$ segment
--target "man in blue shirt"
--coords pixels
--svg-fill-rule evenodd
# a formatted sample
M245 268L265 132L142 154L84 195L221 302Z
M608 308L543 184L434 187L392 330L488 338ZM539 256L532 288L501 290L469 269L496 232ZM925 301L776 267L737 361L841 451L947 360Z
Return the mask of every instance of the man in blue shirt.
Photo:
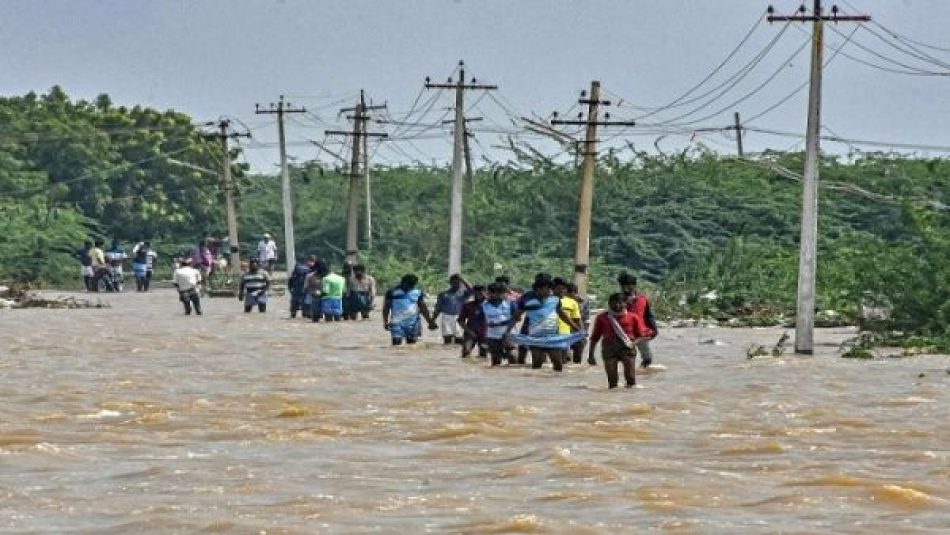
M444 344L463 343L463 331L461 326L458 322L458 317L465 302L469 296L471 285L459 274L452 274L449 279L449 288L438 295L436 302L433 320L437 319L441 316L440 326Z
M431 316L425 302L425 293L417 286L419 278L411 273L403 276L398 286L389 290L385 295L382 313L384 328L391 333L392 345L400 345L404 339L407 344L415 344L421 335L421 320L420 316L426 319L430 330L438 329L435 318Z

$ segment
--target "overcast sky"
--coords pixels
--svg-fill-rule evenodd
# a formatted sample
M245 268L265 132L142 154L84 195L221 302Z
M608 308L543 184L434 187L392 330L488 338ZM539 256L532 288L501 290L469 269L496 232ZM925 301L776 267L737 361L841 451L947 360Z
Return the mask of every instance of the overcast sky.
M363 87L376 103L388 102L393 117L405 116L427 77L442 81L463 58L472 77L501 86L494 98L467 94L471 114L484 117L475 152L499 160L507 157L492 129L513 128L506 113L548 115L552 110L568 111L592 78L600 79L611 98L622 105L611 112L615 118L642 116L638 108L665 105L708 75L764 15L767 0L618 0L614 1L550 0L350 0L330 1L152 0L67 0L36 2L0 1L0 92L9 95L44 91L58 83L74 98L91 98L107 92L115 103L177 109L203 121L225 116L239 119L251 127L258 144L248 147L247 158L257 170L272 170L278 160L273 116L254 116L254 103L273 103L281 93L312 111L288 123L289 153L298 160L334 160L303 141L324 139L326 125L347 126L336 110L353 102ZM825 80L824 122L834 133L851 138L950 146L950 81L946 77L887 73L841 56L829 63ZM692 129L730 124L733 110L751 118L785 97L808 78L808 48L794 54L808 39L805 27L788 27L768 55L737 84L697 113L675 120L718 94L642 119L643 128L603 134L614 146L629 140L652 151L658 133L646 124L668 121L680 124L713 115L658 141L661 150L697 141L724 152L735 150L730 133L691 133ZM903 70L893 59L917 71L949 72L939 62L950 64L950 2L939 0L841 1L843 11L863 10L889 30L948 51L915 44L918 57L925 53L939 61L921 61L893 48L864 29L842 51L879 66ZM451 155L447 129L403 130L402 139L375 151L378 163L419 160L444 162ZM784 26L761 23L726 67L689 98L701 95L743 68ZM751 122L749 126L793 132L803 131L807 90L800 91L781 106ZM800 146L799 140L747 132L746 150ZM439 121L453 101L443 93L426 115L409 118L426 124ZM791 13L800 2L775 0L776 11ZM829 29L827 58L844 39ZM848 35L854 26L842 22L835 29ZM775 78L752 96L741 100L774 74ZM551 154L555 147L525 136ZM827 150L845 151L848 147L828 142ZM862 44L885 58L857 48ZM889 38L879 26L869 28Z

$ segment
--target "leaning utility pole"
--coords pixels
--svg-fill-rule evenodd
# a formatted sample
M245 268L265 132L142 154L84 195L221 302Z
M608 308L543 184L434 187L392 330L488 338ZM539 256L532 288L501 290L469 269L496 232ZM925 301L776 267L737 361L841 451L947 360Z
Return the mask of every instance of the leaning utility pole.
M448 268L450 274L460 273L462 266L462 234L464 187L463 164L465 139L464 92L468 90L497 90L497 85L480 84L473 78L469 84L465 82L464 62L460 60L459 65L460 70L458 79L454 83L451 77L443 84L431 83L430 78L426 78L425 88L430 89L455 89L455 112L454 123L450 218Z
M360 172L360 166L361 160L360 151L363 140L369 137L385 138L389 135L385 133L367 132L366 123L370 117L367 112L373 110L384 109L387 105L367 105L365 101L365 92L361 89L359 102L353 107L340 109L340 113L354 112L348 118L353 120L353 127L352 132L333 130L327 130L325 135L336 135L351 136L352 152L350 164L347 217L346 250L346 260L356 262L358 251L359 216L360 198L360 179L364 177Z
M551 121L551 125L573 125L586 126L586 133L581 170L581 183L578 207L578 220L576 232L574 281L581 296L586 296L590 251L591 216L593 196L593 184L597 153L597 126L635 126L634 121L609 121L609 113L605 114L605 120L598 121L599 105L610 106L610 101L600 99L600 81L591 81L589 99L583 90L579 103L589 105L586 120L580 112L576 120L559 120L556 111Z
M280 160L282 181L282 196L284 220L285 248L285 254L288 280L291 276L296 264L293 212L291 186L287 161L284 121L284 114L291 113L306 113L306 108L294 108L289 102L285 102L284 96L280 95L278 104L271 103L268 109L262 109L259 104L255 105L255 114L278 114L278 125Z
M784 21L813 22L810 82L806 134L806 151L804 164L799 268L797 302L795 351L800 354L813 354L813 335L816 298L818 190L820 146L821 91L823 58L823 25L824 21L839 22L869 22L871 17L864 15L840 16L838 6L832 6L831 15L823 15L821 0L814 0L812 14L807 14L804 5L800 7L797 14L787 16L775 15L773 7L769 6L767 21Z
M234 184L231 172L231 158L228 143L229 139L244 137L251 138L251 133L228 132L230 125L230 120L222 119L217 124L220 132L215 135L221 143L223 155L223 164L221 180L221 186L225 194L225 202L229 249L231 254L230 263L234 266L239 274L241 268L240 257L240 248L234 194Z

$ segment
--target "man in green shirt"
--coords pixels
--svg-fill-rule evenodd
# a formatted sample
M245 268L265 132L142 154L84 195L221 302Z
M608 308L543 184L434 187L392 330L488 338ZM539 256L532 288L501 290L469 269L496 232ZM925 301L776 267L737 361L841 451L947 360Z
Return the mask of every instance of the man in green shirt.
M332 268L327 266L327 274L322 277L322 295L321 306L325 321L341 321L343 318L343 297L346 286L346 280L341 276L333 272Z

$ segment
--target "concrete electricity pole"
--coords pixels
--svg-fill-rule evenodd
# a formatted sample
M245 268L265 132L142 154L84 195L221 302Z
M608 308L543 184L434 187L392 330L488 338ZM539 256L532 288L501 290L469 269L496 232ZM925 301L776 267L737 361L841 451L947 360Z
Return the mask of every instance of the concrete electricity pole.
M735 123L734 125L734 129L736 133L737 145L737 153L739 158L744 158L743 141L743 134L741 125L740 116L739 112L734 112L734 119Z
M581 183L578 207L578 219L576 236L574 281L581 296L586 296L590 251L591 216L593 196L593 184L597 153L597 126L635 126L634 121L609 121L609 113L605 115L605 121L598 120L599 105L610 106L610 101L600 99L600 81L592 81L589 97L582 91L579 103L589 105L586 120L580 112L576 120L559 120L555 112L551 125L575 125L586 126L586 132L581 170Z
M231 256L231 266L234 266L239 274L241 268L240 249L234 194L234 184L231 172L231 159L228 140L234 138L245 137L250 138L252 134L233 132L229 133L230 121L222 118L217 124L220 132L215 135L221 143L223 155L223 163L221 179L221 186L225 194L225 201L228 239Z
M468 123L482 121L483 117L465 117L464 121L466 125L464 133L464 143L463 148L465 169L466 193L471 193L474 188L474 174L470 140L474 135L468 128ZM454 124L455 119L442 121L442 124Z
M263 109L259 104L255 105L255 114L278 114L278 126L280 159L282 183L282 194L284 221L285 247L285 253L287 272L287 278L291 276L296 264L293 212L291 186L287 162L284 119L284 115L288 113L306 113L306 108L294 108L289 102L285 102L284 96L280 95L278 104L271 103L269 108Z
M385 133L367 132L366 123L370 117L367 112L374 110L385 109L387 105L367 105L365 101L365 92L361 90L359 102L353 107L340 109L340 113L353 112L347 118L353 120L353 127L352 132L336 130L327 130L325 135L339 135L351 137L352 147L352 154L350 164L347 217L346 250L346 260L351 261L356 261L358 253L358 239L360 196L360 180L364 176L360 173L361 153L361 146L366 146L362 141L370 137L385 138L389 135Z
M366 248L371 251L373 245L372 240L372 193L370 179L370 166L369 159L368 136L362 136L363 170L363 180L364 182L366 207L365 212L365 226ZM364 125L364 133L365 131L365 123Z
M795 15L783 16L774 14L774 8L769 5L767 21L782 21L813 22L810 82L806 134L806 149L803 178L802 207L795 346L796 354L813 354L813 336L816 293L818 190L820 146L821 92L823 57L823 25L824 21L839 22L869 22L871 17L864 15L847 16L839 14L838 6L833 6L830 15L823 14L821 0L814 0L812 14L807 14L804 4Z
M465 139L464 94L465 90L497 90L497 85L478 84L476 79L472 79L470 83L466 83L465 79L464 62L460 60L459 65L460 70L458 79L454 83L451 77L443 84L431 83L430 78L426 78L425 88L430 89L455 89L455 110L454 123L450 218L448 268L450 274L461 273L462 263L462 231L464 188L463 164Z

